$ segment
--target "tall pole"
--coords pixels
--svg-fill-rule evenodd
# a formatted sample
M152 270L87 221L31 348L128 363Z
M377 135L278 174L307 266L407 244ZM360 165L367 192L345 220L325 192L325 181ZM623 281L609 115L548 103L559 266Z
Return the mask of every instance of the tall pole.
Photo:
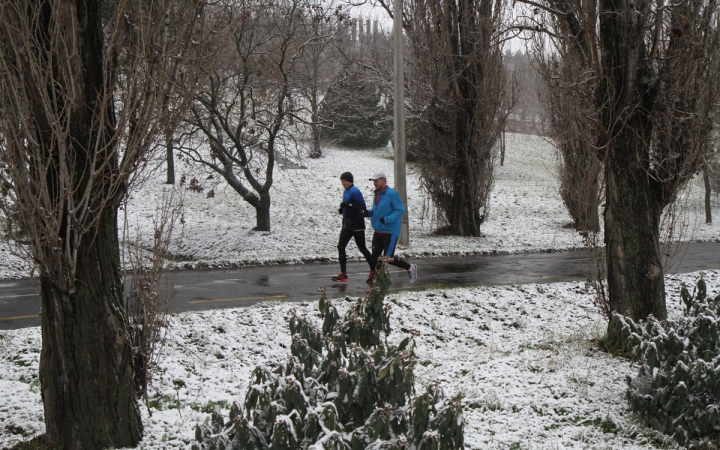
M409 246L409 210L407 201L406 182L405 124L404 119L404 75L402 13L402 0L395 0L394 11L394 69L395 73L394 86L394 167L395 189L398 193L406 209L406 213L401 220L401 230L398 245Z

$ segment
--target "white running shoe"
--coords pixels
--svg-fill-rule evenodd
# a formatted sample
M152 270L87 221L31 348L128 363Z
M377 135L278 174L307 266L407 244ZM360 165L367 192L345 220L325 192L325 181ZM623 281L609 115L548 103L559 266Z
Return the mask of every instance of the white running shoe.
M417 265L415 264L411 264L409 269L407 270L410 283L414 283L417 279Z

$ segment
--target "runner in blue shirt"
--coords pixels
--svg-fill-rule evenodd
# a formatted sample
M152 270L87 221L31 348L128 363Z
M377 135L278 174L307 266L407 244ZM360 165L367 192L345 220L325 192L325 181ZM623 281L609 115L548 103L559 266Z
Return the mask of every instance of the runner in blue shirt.
M350 240L354 238L356 245L365 258L371 269L375 266L371 264L371 254L368 250L365 243L365 223L364 214L367 207L362 194L358 188L353 185L354 179L352 173L345 172L339 177L344 188L343 199L338 212L343 215L343 220L339 240L337 247L339 252L339 259L341 271L338 275L332 278L333 281L340 282L349 282L346 266L347 260L346 247Z
M395 259L389 263L406 270L411 283L415 282L417 278L417 265L408 263L395 255L396 244L401 228L401 218L405 213L405 209L398 193L387 185L387 178L384 172L376 172L370 180L374 182L375 191L373 200L372 209L367 210L366 215L371 218L373 228L371 270L367 283L372 284L378 259L382 254Z

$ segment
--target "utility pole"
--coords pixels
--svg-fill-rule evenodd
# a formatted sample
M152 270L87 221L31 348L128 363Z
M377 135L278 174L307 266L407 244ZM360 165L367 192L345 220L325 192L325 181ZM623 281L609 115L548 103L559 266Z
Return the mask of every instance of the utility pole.
M394 11L394 70L395 74L394 85L394 167L395 189L398 193L406 209L406 213L401 220L401 229L398 244L404 246L409 245L409 210L407 201L406 182L405 124L404 119L404 76L402 10L402 0L395 0Z

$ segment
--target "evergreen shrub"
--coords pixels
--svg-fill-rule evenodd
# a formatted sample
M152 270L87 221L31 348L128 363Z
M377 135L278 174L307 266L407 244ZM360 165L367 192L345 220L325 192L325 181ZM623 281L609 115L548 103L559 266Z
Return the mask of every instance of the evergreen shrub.
M685 286L681 286L681 297L686 307L684 316L678 320L661 322L652 317L646 321L635 323L632 319L615 313L613 319L621 328L620 340L623 348L641 362L638 377L628 377L626 396L631 408L657 430L673 436L678 443L686 445L697 439L717 439L720 435L720 294L713 298L708 296L706 283L701 276L691 295Z
M392 118L393 110L392 102L383 102L381 92L373 84L363 81L359 74L347 74L340 81L329 90L320 107L320 116L327 122L327 126L322 129L322 138L349 147L361 148L370 147L383 147L387 145L393 133L393 122Z
M421 395L415 395L415 333L405 338L396 346L386 343L391 330L389 319L391 308L384 300L390 285L390 275L384 269L377 272L374 286L365 297L357 300L342 318L323 292L318 306L324 321L319 328L306 316L292 310L289 325L292 337L291 356L285 364L272 363L254 368L243 408L234 403L226 420L217 410L205 424L197 426L195 449L350 450L370 449L451 450L464 448L463 411L459 397L447 399L438 384L429 385Z

